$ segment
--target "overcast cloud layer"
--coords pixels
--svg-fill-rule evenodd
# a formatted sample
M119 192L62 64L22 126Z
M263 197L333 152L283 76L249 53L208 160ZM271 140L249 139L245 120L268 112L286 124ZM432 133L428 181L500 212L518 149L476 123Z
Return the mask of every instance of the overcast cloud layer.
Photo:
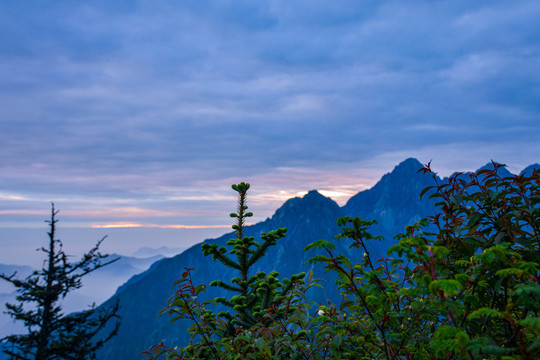
M50 200L57 201L72 227L126 222L153 225L220 225L229 222L222 214L233 206L230 183L246 179L254 184L252 201L260 217L268 216L281 201L302 191L318 188L340 201L369 186L407 157L417 157L422 163L433 159L434 168L445 175L455 170L474 170L492 159L507 163L514 173L540 159L540 3L536 1L272 1L35 1L3 0L0 7L0 228L42 224Z

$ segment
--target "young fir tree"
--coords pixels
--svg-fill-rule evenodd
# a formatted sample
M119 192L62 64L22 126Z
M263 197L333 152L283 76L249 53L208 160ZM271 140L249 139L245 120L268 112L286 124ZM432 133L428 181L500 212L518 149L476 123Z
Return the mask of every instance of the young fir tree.
M206 285L194 285L191 278L192 268L185 268L181 278L175 284L179 289L169 300L166 308L161 310L160 314L169 313L172 323L180 319L188 319L194 322L188 330L191 336L190 345L180 348L167 348L163 343L153 346L145 352L151 360L165 354L166 359L242 359L249 353L254 356L263 349L262 355L257 355L256 359L280 358L287 359L299 349L289 341L281 341L283 336L289 337L298 335L290 319L303 308L302 301L308 288L312 286L311 273L304 282L305 273L293 275L288 279L279 280L277 270L267 274L261 271L253 274L253 268L257 263L277 241L285 236L286 228L280 228L260 235L262 242L257 242L253 236L246 236L245 220L253 214L247 211L246 198L250 184L242 183L231 186L238 194L238 212L229 214L237 221L232 227L235 231L235 237L226 242L228 247L205 243L201 247L205 256L212 255L213 260L235 270L237 276L232 279L230 283L219 280L213 281L209 285L224 289L234 295L227 297L220 297L202 302L198 295L206 290ZM269 346L270 342L257 335L252 337L251 332L277 338L280 342ZM227 310L216 314L206 306L219 304Z
M57 212L53 203L49 225L50 229L48 233L49 243L47 248L40 248L46 255L43 268L34 272L24 280L19 280L13 275L0 274L0 278L10 282L17 288L17 304L6 303L7 313L13 318L24 323L29 333L21 335L10 335L1 340L4 342L3 350L11 359L38 360L67 359L95 359L95 352L118 331L119 322L117 314L118 304L104 311L99 311L92 306L91 310L68 315L63 314L60 302L68 293L82 286L81 278L89 273L117 260L104 261L108 256L99 252L99 247L104 238L97 242L96 246L83 256L79 262L71 263L62 249L62 242L55 238ZM97 336L112 318L117 318L115 326L109 333Z
M209 286L216 286L237 294L229 299L222 297L214 299L236 312L236 316L225 311L218 314L231 321L231 325L237 325L247 329L259 323L270 308L276 309L291 291L295 283L303 283L304 273L293 275L290 280L285 279L283 284L276 278L280 275L276 270L268 274L261 272L250 276L250 270L266 253L268 248L276 244L276 240L284 237L287 229L281 228L261 234L262 243L257 242L253 236L244 236L245 219L252 216L252 212L247 212L246 199L250 183L242 183L231 186L238 194L238 211L229 215L238 221L232 227L235 231L235 238L228 240L227 245L233 247L229 251L230 255L235 255L236 260L226 255L227 249L223 246L219 248L217 244L203 243L202 248L204 256L212 255L214 260L217 260L226 266L237 270L239 276L232 279L230 284L220 280L212 281Z

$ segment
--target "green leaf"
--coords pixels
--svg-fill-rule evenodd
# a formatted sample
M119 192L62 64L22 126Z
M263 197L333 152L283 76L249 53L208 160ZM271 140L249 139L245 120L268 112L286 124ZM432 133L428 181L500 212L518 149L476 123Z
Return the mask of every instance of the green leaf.
M307 260L306 262L310 264L317 263L326 263L330 261L330 258L326 256L321 255L319 256L315 256Z
M519 278L520 277L525 273L523 270L515 268L505 268L507 269L502 269L497 271L495 274L497 276L507 277L514 276Z
M335 335L333 339L333 342L336 347L339 348L343 341L343 340L342 336L338 334L339 335Z
M479 221L482 217L482 215L477 213L470 218L470 219L467 225L468 228L471 228L475 226Z
M194 311L192 311L195 316L199 317L203 309L199 307L197 307L192 310Z
M539 297L540 297L540 285L536 284L517 284L515 288L515 294L519 296L531 296L535 295Z
M448 248L442 246L432 246L431 249L432 251L438 259L443 259L449 255L450 251Z
M456 274L454 278L462 284L462 286L465 286L467 282L471 278L470 275L466 274Z
M206 293L206 285L202 284L200 285L198 285L194 290L195 294L200 294L198 293L202 292Z
M435 294L439 291L443 291L446 296L455 296L458 294L458 290L462 289L462 285L459 281L451 279L445 279L441 280L435 280L430 283L429 288L432 293Z
M172 317L170 321L172 323L173 323L180 319L184 318L184 316L182 315L177 315L179 316Z
M336 248L334 244L326 240L324 240L322 239L308 245L304 248L304 251L320 249L324 249L326 248L330 249L335 250Z
M436 186L429 186L425 188L421 191L420 196L421 200L422 199L425 193L431 189L435 187Z
M491 189L488 189L488 194L491 200L495 200L502 194L498 192Z
M457 343L458 344L463 347L464 347L469 343L470 339L468 334L464 331L458 331L455 336L455 339Z
M540 333L540 317L529 317L522 320L519 320L518 323L520 325L527 328L531 328L535 330L538 333Z
M494 317L501 318L502 314L497 310L491 308L483 307L474 311L467 316L468 321L475 319L485 317Z
M264 346L265 342L263 338L258 338L254 340L254 343L256 347L260 350L262 350L263 346Z
M463 267L467 267L471 265L470 261L466 260L456 260L455 263L455 265Z

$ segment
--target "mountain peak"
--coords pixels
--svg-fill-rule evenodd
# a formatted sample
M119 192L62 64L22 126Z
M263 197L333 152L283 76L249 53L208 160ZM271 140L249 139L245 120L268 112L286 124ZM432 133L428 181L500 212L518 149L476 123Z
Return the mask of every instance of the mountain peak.
M424 166L417 159L413 158L408 158L400 163L396 166L395 167L391 173L391 174L395 174L401 176L405 174L415 174Z
M302 197L303 199L310 200L320 198L326 198L325 196L318 192L318 190L309 190L307 194Z
M430 181L430 178L418 172L424 166L417 159L413 158L408 158L397 165L391 172L384 175L379 182L374 187L383 186L384 183L387 186L393 186L397 185L396 182L398 183L407 182L416 183L418 179L421 179Z
M526 167L526 168L521 171L520 175L530 176L534 170L540 170L540 164L536 163L531 165L530 165Z
M505 166L501 168L498 170L498 174L503 177L512 176L513 174L508 171L506 165ZM490 170L494 168L494 166L492 162L490 162L488 163L476 171L477 172L483 170Z
M417 159L408 158L396 166L391 173L385 174L377 184L370 189L359 192L349 200L343 209L349 216L360 216L367 219L375 219L379 224L372 228L391 239L394 234L392 229L402 229L406 226L430 214L433 202L426 199L419 201L419 194L426 187L434 184L431 176L418 172L423 166Z
M341 213L341 210L338 204L333 200L321 194L316 190L312 190L302 197L297 197L287 200L275 213L272 219L278 220L285 223L286 222L291 222L285 219L293 219L300 215L301 216L312 216L317 219L320 216L329 216L329 214Z

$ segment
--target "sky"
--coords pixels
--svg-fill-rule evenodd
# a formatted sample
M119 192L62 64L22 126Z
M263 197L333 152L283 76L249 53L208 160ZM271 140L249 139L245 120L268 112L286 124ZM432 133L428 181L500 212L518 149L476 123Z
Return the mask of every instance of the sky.
M96 0L92 1L36 1L4 0L0 2L0 247L0 262L23 263L33 261L28 254L45 241L52 201L59 210L59 233L66 247L76 253L106 235L105 250L129 255L142 246L187 246L229 230L228 213L235 210L235 197L230 185L244 180L253 184L249 201L257 222L269 217L285 200L315 188L343 205L349 197L374 185L382 175L410 156L431 164L441 175L476 169L493 160L507 164L510 171L517 172L540 159L540 3L536 0L488 1L345 1L205 1Z

